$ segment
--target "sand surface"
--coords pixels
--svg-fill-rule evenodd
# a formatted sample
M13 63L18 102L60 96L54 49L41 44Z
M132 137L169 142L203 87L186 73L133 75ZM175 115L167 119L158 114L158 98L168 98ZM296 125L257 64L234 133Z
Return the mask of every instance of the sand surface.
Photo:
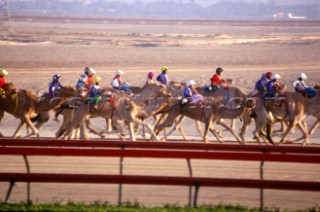
M289 91L293 89L292 84L299 72L305 72L308 77L307 83L311 85L320 81L319 73L320 37L320 23L300 24L296 26L274 25L221 26L211 25L174 25L162 24L154 25L125 23L109 24L93 23L53 22L21 20L12 23L15 31L13 35L0 34L0 67L7 69L10 73L7 78L7 82L13 82L17 87L31 90L39 94L47 91L52 75L58 73L62 75L61 82L65 85L74 85L85 66L92 66L103 79L102 84L109 85L115 71L120 68L125 72L124 79L133 85L143 86L148 71L159 72L159 68L163 65L169 66L169 76L171 80L183 81L192 78L200 85L207 84L216 67L220 66L224 68L223 77L234 79L236 85L248 93L262 73L268 71L279 73L282 77L281 81L287 84ZM93 185L32 184L32 201L40 202L65 201L69 200L91 202L97 200L117 203L117 185ZM31 172L86 173L117 174L119 158L98 158L30 157ZM166 203L185 205L188 203L188 188L180 187L146 186L132 186L124 185L123 200L138 201L148 205L162 205ZM194 176L215 177L259 178L259 162L242 162L193 160ZM145 174L169 176L188 176L186 160L133 159L129 158L124 161L124 174ZM259 207L259 191L251 189L213 188L200 188L199 204L216 204L220 203L245 205L255 207ZM320 181L320 165L309 164L295 164L265 163L265 179ZM265 190L265 205L294 209L302 209L320 204L320 194L315 192L302 192ZM0 156L0 172L12 171L25 172L23 157ZM0 125L1 132L6 136L12 136L19 121L6 113ZM25 183L20 183L15 186L11 198L11 202L26 201ZM42 137L53 137L58 125L55 121L51 120L39 130ZM183 125L188 135L196 140L200 140L192 120L186 120ZM105 129L105 122L97 117L92 123L99 130ZM0 199L4 200L8 184L0 183ZM320 132L319 128L311 139L312 145L318 145ZM307 117L308 127L314 123L315 117ZM252 125L246 135L248 140L252 140ZM233 139L229 133L222 132L227 140ZM301 135L297 132L292 137ZM209 140L216 141L212 136ZM97 137L91 134L92 139Z

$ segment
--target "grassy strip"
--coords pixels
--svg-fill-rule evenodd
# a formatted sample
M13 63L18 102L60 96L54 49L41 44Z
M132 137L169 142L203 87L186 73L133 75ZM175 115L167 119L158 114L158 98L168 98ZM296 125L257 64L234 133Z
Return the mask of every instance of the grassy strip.
M101 203L99 202L91 204L77 203L71 203L63 204L59 203L47 204L28 204L24 203L18 204L7 204L0 201L0 211L91 211L97 212L104 211L127 212L183 212L208 212L206 211L215 212L225 212L229 211L236 212L252 212L259 211L259 209L255 208L250 209L246 207L242 206L222 205L218 205L214 206L210 205L204 205L198 208L183 207L176 205L166 205L162 207L158 207L148 208L136 202L132 203L129 202L125 203L120 207L112 205L108 203ZM315 207L303 211L315 212L319 211L320 207ZM281 210L274 208L265 208L264 211L274 211L276 212Z
M71 203L63 204L59 203L47 204L28 204L24 203L18 204L12 204L0 203L0 211L90 211L94 212L105 211L128 212L150 212L148 211L157 212L185 212L183 211L192 212L208 212L206 211L215 212L221 212L232 211L236 212L255 211L260 211L257 209L249 209L245 207L241 206L231 206L225 205L209 206L205 205L198 208L183 207L176 205L166 205L162 207L158 207L148 208L138 203L129 203L125 203L120 207L116 206L106 203L95 203L91 204L77 203ZM279 210L275 209L274 212Z

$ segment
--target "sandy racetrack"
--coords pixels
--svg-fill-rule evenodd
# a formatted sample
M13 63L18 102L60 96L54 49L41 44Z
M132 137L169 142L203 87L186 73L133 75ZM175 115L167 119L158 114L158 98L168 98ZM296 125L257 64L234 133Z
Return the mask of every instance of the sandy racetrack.
M169 66L169 79L181 81L193 78L200 86L208 83L214 69L218 66L225 68L224 77L234 79L237 85L247 92L251 90L254 84L263 72L270 71L279 73L290 91L297 74L302 71L309 75L307 83L311 85L319 82L320 29L320 24L292 26L238 26L154 25L132 24L121 23L117 24L77 23L41 22L13 21L15 35L9 36L4 34L0 35L0 68L6 68L10 73L6 81L13 82L17 87L28 89L40 94L46 91L53 74L58 73L62 75L62 85L74 85L84 66L92 66L103 79L103 85L109 85L115 71L119 68L125 71L124 80L134 85L143 85L148 71L158 71L163 64ZM40 202L49 202L57 200L91 202L97 200L117 203L117 185L89 185L33 184L32 189L32 200ZM94 173L107 174L118 173L118 158L86 158L30 157L31 172L80 173ZM137 200L147 205L161 205L166 203L186 205L188 198L188 188L151 186L124 186L123 200ZM259 163L249 162L237 162L193 160L194 176L252 178L259 178ZM175 175L188 176L187 165L184 160L132 159L125 159L125 174ZM250 189L200 188L199 204L205 203L210 204L227 203L259 207L259 191ZM319 181L320 166L311 164L288 164L266 163L265 179ZM270 191L265 191L265 205L294 209L302 209L320 204L320 194L314 192ZM0 156L1 172L10 171L24 172L23 157ZM12 136L19 121L6 114L0 125L1 132L6 136ZM25 184L21 183L15 187L11 198L12 202L26 201ZM59 125L51 119L40 131L41 136L52 138ZM199 139L193 122L189 120L183 124L189 136ZM96 118L92 123L100 130L105 127L103 119ZM320 128L311 139L312 145L319 145ZM8 184L0 183L1 199L4 200ZM253 125L245 136L251 141ZM308 127L315 121L314 117L308 117ZM228 133L224 132L225 138L232 138ZM292 137L298 137L297 133Z

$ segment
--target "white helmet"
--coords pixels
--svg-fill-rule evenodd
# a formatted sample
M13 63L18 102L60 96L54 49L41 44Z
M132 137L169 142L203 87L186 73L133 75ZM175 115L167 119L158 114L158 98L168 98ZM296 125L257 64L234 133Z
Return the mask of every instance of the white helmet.
M116 75L123 75L125 73L121 70L117 70L116 73Z
M186 86L189 86L194 85L197 83L193 80L187 80L186 82Z
M93 73L91 74L96 74L96 72L93 68L89 67L85 67L84 70L85 74L87 72Z
M8 72L4 69L3 68L0 72L0 75L4 76L8 75Z
M271 76L271 80L278 79L280 79L281 78L279 74L274 74Z
M297 78L306 79L307 79L307 78L306 74L302 73L299 73Z

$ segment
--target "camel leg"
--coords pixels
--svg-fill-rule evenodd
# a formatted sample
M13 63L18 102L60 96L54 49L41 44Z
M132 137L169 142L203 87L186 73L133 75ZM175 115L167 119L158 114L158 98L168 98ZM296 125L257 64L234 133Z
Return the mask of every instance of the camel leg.
M90 117L87 117L85 123L86 121L86 126L90 131L91 132L99 136L101 137L99 138L104 138L105 136L101 133L98 132L93 126L90 121Z
M140 125L142 125L146 127L150 132L151 136L151 138L157 140L155 141L160 141L156 134L155 133L153 129L149 124L142 121L136 118L132 118L133 123Z
M293 143L301 140L305 140L304 141L302 145L304 146L308 144L309 144L309 136L307 128L307 123L302 121L297 123L297 127L299 128L303 135L302 136L298 138L293 140L287 141L287 143Z
M212 126L212 118L209 118L209 120L205 122L205 127L204 132L203 139L205 143L208 143L208 132L209 130Z
M309 132L309 136L311 136L313 134L320 124L320 119L319 117L315 123L314 123Z
M179 126L177 126L177 128L185 141L188 141L189 140L186 136L182 126L180 122Z
M81 139L87 140L89 139L87 131L87 127L88 127L87 123L83 123L83 121L80 125L80 127L78 131L79 131L80 135L79 134L80 138ZM89 120L88 118L87 120Z
M21 121L13 136L13 138L16 138L20 136L20 133L22 129L25 125L26 123L23 121Z
M200 121L195 121L196 123L197 129L200 135L202 135L202 127Z
M167 116L167 114L160 114L162 115L158 118L156 115L156 119L154 125L153 123L153 128L155 128L155 127L163 122Z
M169 132L165 134L164 139L166 140L168 136L172 134L175 130L179 129L180 132L184 139L187 140L187 138L185 136L183 130L181 133L180 129L181 131L181 128L179 128L182 122L185 118L185 116L183 115L181 115L178 120L179 121L175 121L175 125L174 126Z
M243 143L247 143L245 141L245 134L252 121L252 119L250 117L249 113L245 113L242 117L243 122L242 125L240 132L240 137Z
M216 138L220 143L225 143L219 138L221 137L217 134L217 130L212 128L211 126L209 130L211 131L211 132Z
M262 145L261 140L260 141L261 135L260 137L263 128L265 124L260 122L256 119L255 120L256 127L255 130L253 132L254 137L257 141L259 144L260 145Z
M136 141L136 139L134 131L134 127L133 122L129 122L128 124L129 128L130 140L132 141Z
M294 119L290 121L288 127L286 131L282 137L279 143L280 144L282 144L286 142L287 140L288 135L290 134L293 129L297 124L297 120L295 119Z
M33 124L28 116L26 116L23 118L27 125L28 126L32 129L32 132L25 137L28 138L32 136L32 135L36 135L39 139L39 132L38 130Z
M107 129L106 127L107 131L108 132L112 132L112 119L108 118L106 119Z
M3 119L4 115L4 111L2 110L0 110L0 124L2 119ZM3 138L4 137L2 133L0 131L0 138Z
M242 143L240 139L236 133L235 133L234 129L228 126L223 120L224 119L221 119L216 123L221 125L232 133L239 143L239 144L243 144Z
M236 120L234 119L231 120L230 128L234 130L235 128L235 124Z

